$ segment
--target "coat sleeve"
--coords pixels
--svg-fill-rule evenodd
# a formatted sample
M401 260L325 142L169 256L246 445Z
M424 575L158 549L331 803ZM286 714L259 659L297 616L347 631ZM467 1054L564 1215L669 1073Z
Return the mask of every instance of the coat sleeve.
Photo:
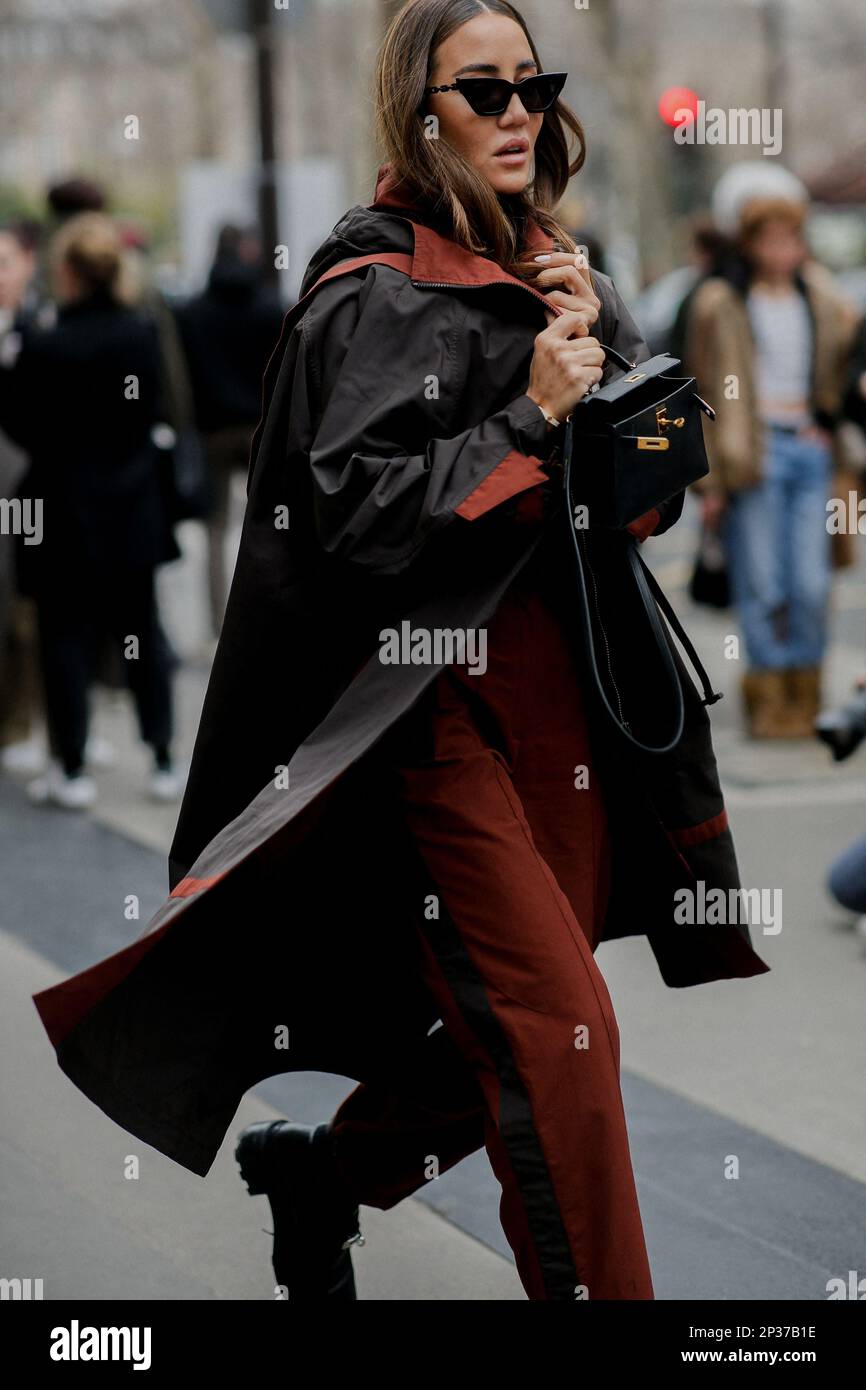
M7 349L4 360L0 362L0 426L12 441L25 450L30 450L38 436L40 427L44 427L45 413L38 405L38 373L34 368L39 366L39 356L35 348L41 336L26 328L11 331L8 337L14 341L14 350ZM51 377L47 369L42 374L43 383Z
M697 381L697 390L715 407L715 422L702 421L706 451L711 472L690 485L697 497L715 492L730 494L758 480L762 430L759 423L749 367L751 348L748 339L748 325L738 291L722 276L711 276L700 283L692 293L686 324L686 363ZM732 394L722 388L729 377L739 381L739 390Z
M471 382L460 369L456 341L469 306L457 297L419 293L404 276L388 267L371 267L360 286L353 276L323 287L301 321L301 338L307 393L316 423L309 453L315 523L320 544L328 552L376 573L395 573L405 568L428 539L457 518L470 523L526 490L551 481L543 467L552 440L540 408L523 393L472 427L454 433L454 420L471 418Z
M652 355L639 329L612 280L608 280L607 285L602 287L601 297L607 314L612 315L612 327L607 327L606 332L610 333L610 346L614 347L630 361L644 362ZM628 524L626 529L641 542L651 535L659 535L671 528L681 516L684 507L685 489L681 491Z

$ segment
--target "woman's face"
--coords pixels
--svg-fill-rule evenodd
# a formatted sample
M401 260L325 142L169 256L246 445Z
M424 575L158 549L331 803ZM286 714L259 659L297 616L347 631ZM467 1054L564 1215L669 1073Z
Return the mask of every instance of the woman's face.
M439 136L455 148L501 193L518 194L530 183L535 145L544 119L544 113L528 113L516 93L502 116L477 116L459 90L427 96L427 111L439 119ZM461 25L436 51L434 66L427 85L440 86L453 83L458 76L498 76L516 82L539 71L522 28L515 21L498 14L482 14ZM517 154L502 155L502 151L515 144L521 147Z
M0 309L15 311L21 303L35 268L34 256L22 246L13 234L2 231L0 235Z
M746 243L746 254L754 270L759 274L772 279L793 277L804 261L808 253L807 245L799 229L786 219L770 217L766 219Z

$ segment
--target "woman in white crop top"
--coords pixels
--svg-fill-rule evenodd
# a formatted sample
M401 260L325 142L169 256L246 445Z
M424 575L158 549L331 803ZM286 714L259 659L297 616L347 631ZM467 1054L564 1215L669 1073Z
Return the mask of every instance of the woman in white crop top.
M706 433L712 472L697 490L703 494L705 525L719 530L728 555L731 596L738 616L745 659L742 690L747 727L752 737L810 736L821 701L820 672L825 651L832 556L827 507L833 480L832 435L840 413L847 360L857 315L835 290L828 274L810 262L802 231L806 200L761 194L743 202L739 214L740 266L729 275L706 279L693 296L687 331L686 356L702 390L717 408L717 421Z

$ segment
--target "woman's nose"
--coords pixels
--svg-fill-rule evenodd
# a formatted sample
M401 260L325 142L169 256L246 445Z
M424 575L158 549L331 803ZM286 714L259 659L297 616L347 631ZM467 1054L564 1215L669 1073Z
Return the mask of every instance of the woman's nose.
M522 125L529 121L529 115L518 94L515 93L504 115L508 116L511 120L511 122Z

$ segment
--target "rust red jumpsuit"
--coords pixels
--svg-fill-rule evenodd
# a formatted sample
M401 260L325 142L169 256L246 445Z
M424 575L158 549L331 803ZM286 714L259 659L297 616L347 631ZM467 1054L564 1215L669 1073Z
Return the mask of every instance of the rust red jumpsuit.
M443 1026L430 1033L408 1090L362 1083L347 1097L332 1120L334 1152L342 1175L359 1202L385 1210L484 1144L501 1189L500 1218L529 1300L654 1298L621 1098L619 1033L611 999L593 955L602 929L610 883L611 847L602 793L593 765L579 677L553 572L545 558L535 556L512 586L488 627L487 670L477 675L459 663L441 670L414 720L425 719L428 739L419 756L401 757L392 739L382 772L392 777L417 861L410 870L425 982L440 1008Z

